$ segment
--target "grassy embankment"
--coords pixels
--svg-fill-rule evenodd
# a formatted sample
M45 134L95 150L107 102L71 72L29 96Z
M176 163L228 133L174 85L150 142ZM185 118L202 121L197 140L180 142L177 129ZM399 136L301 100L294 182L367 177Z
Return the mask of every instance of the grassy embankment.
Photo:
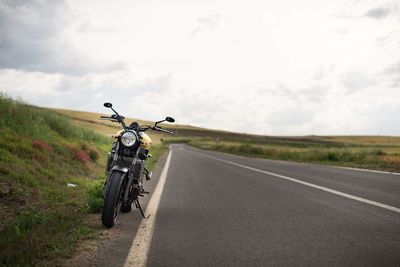
M101 189L105 158L111 144L111 140L103 135L73 124L68 117L50 110L31 106L8 98L0 93L0 248L0 265L52 265L61 257L65 257L71 254L79 241L95 237L101 224L100 219L97 228L85 221L88 213L101 210ZM159 144L155 146L153 153L154 157L149 165L153 165L165 147ZM74 183L78 187L67 187L67 183Z

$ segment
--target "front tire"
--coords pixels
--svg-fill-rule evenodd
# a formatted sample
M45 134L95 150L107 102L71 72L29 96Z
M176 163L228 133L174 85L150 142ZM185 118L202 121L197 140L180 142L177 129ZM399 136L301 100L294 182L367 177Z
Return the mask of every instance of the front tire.
M105 227L109 228L113 227L119 211L121 207L121 203L122 199L121 200L122 185L124 174L115 170L109 178L107 185L104 201L102 216L102 223Z

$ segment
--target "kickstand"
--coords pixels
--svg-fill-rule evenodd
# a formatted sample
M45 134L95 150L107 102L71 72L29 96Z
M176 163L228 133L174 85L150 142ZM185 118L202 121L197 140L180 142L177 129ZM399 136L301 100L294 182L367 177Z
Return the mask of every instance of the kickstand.
M138 199L136 199L135 202L135 206L139 209L141 214L143 218L147 219L151 216L150 215L146 217L142 208Z

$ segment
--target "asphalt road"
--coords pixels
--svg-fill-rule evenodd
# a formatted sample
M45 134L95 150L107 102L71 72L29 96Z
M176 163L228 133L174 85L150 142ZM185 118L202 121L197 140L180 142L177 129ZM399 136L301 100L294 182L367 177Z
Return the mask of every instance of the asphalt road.
M351 170L325 166L248 158L201 150L182 145L173 145L168 173L158 209L146 266L400 266L400 175ZM109 257L104 261L100 259L100 266L122 266L129 249L126 247L135 234L130 230L128 235L123 235L122 242L115 240L113 247L114 251L119 251L118 257ZM135 215L124 215L119 220L132 220L128 229L137 229L140 219L136 211ZM114 255L107 246L100 251L109 255ZM389 205L393 210L378 206L374 203ZM328 189L328 191L309 186L309 184ZM331 189L344 195L328 192ZM295 182L281 177L295 178ZM348 196L358 197L362 200L349 198ZM373 205L364 201L373 201ZM296 181L309 183L302 184Z
M166 184L162 195L148 258L148 266L286 266L290 265L303 266L400 266L400 213L337 195L297 183L213 159L206 155L251 167L287 176L349 194L396 207L400 207L400 176L396 175L367 172L314 165L246 158L213 152L208 152L180 145L174 145Z

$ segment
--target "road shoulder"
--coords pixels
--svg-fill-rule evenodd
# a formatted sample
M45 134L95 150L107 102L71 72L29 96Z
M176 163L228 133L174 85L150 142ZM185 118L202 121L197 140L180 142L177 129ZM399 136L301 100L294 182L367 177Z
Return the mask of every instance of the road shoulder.
M81 242L74 255L71 255L71 258L63 260L61 266L122 266L128 253L137 230L142 219L139 210L135 209L133 211L126 214L121 213L114 227L110 229L105 229L101 223L101 214L92 214L87 216L86 221L96 232L97 237L94 239ZM145 189L148 191L153 192L158 181L167 158L169 151L168 149L160 158L153 171L152 180L145 183ZM146 210L151 194L150 196L146 196L140 199L143 209Z

